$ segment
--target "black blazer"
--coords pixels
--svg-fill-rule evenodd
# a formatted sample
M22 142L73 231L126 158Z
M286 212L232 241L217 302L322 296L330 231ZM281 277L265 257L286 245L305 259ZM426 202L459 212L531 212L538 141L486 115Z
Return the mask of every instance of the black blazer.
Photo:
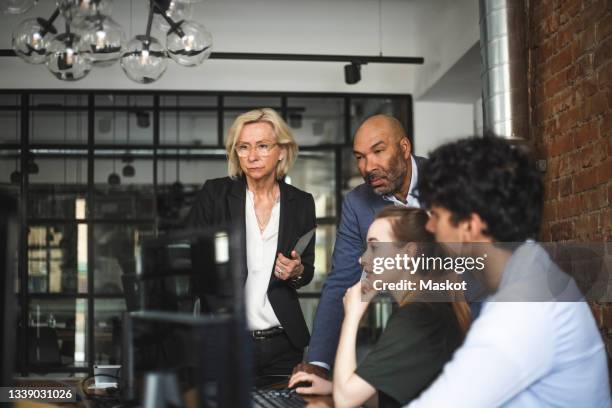
M204 185L197 195L196 200L186 220L186 227L196 228L226 224L238 224L240 229L246 233L245 214L246 183L244 178L234 180L226 177L206 181ZM296 289L312 281L314 270L314 245L315 241L314 236L300 258L305 269L301 279L297 282L278 280L271 269L270 274L270 281L267 294L272 307L291 342L296 348L303 348L308 344L310 336L297 296ZM280 181L280 215L277 253L280 252L289 257L298 239L315 226L316 221L314 201L312 195ZM244 269L248 274L245 257Z

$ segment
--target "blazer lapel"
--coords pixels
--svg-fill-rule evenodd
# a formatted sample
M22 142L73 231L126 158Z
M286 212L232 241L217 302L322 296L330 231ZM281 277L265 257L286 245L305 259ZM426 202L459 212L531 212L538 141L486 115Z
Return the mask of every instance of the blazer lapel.
M279 181L280 197L280 203L279 226L277 246L275 257L276 260L276 254L280 252L289 257L291 248L289 248L291 236L291 228L292 223L291 216L295 216L295 211L293 211L293 202L294 196L284 181ZM272 281L276 279L274 272L274 266L270 272L270 280Z
M228 206L230 213L230 218L232 223L241 223L237 225L239 225L244 231L246 226L245 219L245 205L246 185L245 181L242 177L241 179L234 180L230 190L230 194L228 196Z
M291 244L287 241L292 237L290 237L291 215L296 215L292 208L294 196L284 181L279 181L280 197L279 231L278 235L277 252L283 252L285 256L291 255L284 252L290 250L286 247Z

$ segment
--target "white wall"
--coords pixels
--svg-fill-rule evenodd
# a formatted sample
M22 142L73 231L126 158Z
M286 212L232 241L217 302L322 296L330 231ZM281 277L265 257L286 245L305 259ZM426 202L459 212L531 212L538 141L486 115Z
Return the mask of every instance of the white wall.
M415 43L415 52L425 58L425 65L415 73L413 94L417 99L426 92L480 39L478 0L419 0L414 2L413 12L419 17L412 24L413 35L419 40Z
M462 104L431 102L420 102L416 101L414 105L415 152L417 155L427 157L430 151L444 143L468 136L474 135L474 104Z

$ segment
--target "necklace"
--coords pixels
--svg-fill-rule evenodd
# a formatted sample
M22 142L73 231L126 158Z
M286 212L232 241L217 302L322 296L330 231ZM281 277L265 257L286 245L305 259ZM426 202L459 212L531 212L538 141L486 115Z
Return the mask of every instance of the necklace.
M260 233L263 233L271 217L273 210L273 206L268 217L265 221L265 222L260 219L259 215L258 215L254 204L254 211ZM280 190L275 196L274 202L275 204L279 202L280 200Z
M255 214L259 229L261 233L263 233L267 224L267 222L262 222L257 214L257 212L255 212ZM268 220L269 222L269 219Z

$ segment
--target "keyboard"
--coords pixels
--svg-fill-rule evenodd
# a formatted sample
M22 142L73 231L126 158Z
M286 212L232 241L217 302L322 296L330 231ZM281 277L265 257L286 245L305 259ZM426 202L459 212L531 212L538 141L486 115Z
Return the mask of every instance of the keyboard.
M298 394L293 390L286 389L276 390L266 390L254 389L252 396L253 408L301 408L307 406L307 402Z

